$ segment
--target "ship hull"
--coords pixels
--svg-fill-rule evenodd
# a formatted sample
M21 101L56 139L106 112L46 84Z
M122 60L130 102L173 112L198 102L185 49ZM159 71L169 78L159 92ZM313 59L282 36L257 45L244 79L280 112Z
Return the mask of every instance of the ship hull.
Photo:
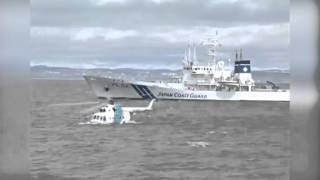
M154 99L177 100L211 100L234 101L290 101L290 90L272 91L250 91L252 92L244 91L198 91L175 88L171 88L154 83L134 82L127 82L122 80L93 76L83 76L97 97L101 98L114 99L120 98L133 99Z

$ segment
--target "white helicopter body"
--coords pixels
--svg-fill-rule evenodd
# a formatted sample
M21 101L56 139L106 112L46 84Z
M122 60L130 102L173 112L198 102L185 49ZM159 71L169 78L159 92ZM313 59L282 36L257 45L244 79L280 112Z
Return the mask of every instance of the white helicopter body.
M135 121L131 121L131 114L129 113L138 112L152 110L152 106L155 100L153 98L147 107L121 107L120 105L116 104L117 105L107 104L107 105L100 108L99 112L93 114L91 118L90 123L97 124L126 124L135 123Z

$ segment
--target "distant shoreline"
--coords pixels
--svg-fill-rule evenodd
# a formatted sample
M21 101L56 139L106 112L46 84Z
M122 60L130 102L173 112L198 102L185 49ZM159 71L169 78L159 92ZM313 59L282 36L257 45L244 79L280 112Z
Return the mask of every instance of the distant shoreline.
M117 71L123 71L127 70L138 71L174 71L172 72L178 71L182 71L180 68L176 69L164 68L154 69L128 68L130 67L126 68L78 68L74 67L58 66L39 65L30 65L30 68L31 70L39 68L44 69L64 69L75 70L92 71L96 70ZM271 68L254 68L253 66L252 71L259 72L279 72L290 73L290 69L280 68L273 67Z
M85 79L63 79L59 78L61 79L57 78L31 78L31 80L49 80L58 81L56 80L63 81L85 81Z
M36 80L40 79L45 80L84 80L83 75L101 76L110 78L123 79L130 81L138 81L136 80L145 81L155 81L153 80L165 81L173 77L182 77L182 70L155 69L149 70L130 69L126 68L118 69L77 69L61 67L37 66L33 66L31 69L31 78ZM271 69L269 70L258 70L260 71L253 70L251 71L257 84L258 83L269 81L276 83L285 83L290 84L290 71L282 70Z

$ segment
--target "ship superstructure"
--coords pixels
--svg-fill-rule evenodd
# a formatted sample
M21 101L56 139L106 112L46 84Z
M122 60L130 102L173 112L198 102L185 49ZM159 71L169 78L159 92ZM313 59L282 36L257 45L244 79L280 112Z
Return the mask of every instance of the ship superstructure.
M197 59L196 54L196 46L193 46L193 58L191 58L191 48L189 44L183 63L183 84L187 89L204 90L209 90L220 91L224 90L245 91L251 91L255 85L251 72L251 64L250 60L244 60L243 57L242 49L238 52L236 50L236 56L234 66L234 68L231 67L231 59L228 59L228 67L225 66L225 61L217 61L217 48L222 45L217 41L219 40L210 38L205 42L203 44L208 47L208 55L210 58L208 64L200 64ZM188 50L189 55L186 54Z

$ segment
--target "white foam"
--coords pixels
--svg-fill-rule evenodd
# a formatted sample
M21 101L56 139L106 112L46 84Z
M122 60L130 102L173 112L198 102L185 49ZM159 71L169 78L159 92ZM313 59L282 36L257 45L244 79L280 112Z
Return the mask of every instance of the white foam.
M87 105L97 104L100 102L75 102L73 103L65 103L51 104L47 106L52 107L67 106L72 106Z
M221 134L226 135L229 133L226 131L222 131Z
M87 122L80 122L79 125L110 125L115 123L100 122L90 121L89 121ZM142 122L130 121L127 122L120 125L133 124L142 124Z
M141 122L137 122L132 120L133 121L129 121L124 124L141 124Z
M187 144L193 147L204 147L202 148L207 147L211 145L207 142L202 141L194 142L189 142L191 141L187 142Z
M89 121L87 122L80 122L79 125L110 125L114 123L109 123L97 122L93 122Z

